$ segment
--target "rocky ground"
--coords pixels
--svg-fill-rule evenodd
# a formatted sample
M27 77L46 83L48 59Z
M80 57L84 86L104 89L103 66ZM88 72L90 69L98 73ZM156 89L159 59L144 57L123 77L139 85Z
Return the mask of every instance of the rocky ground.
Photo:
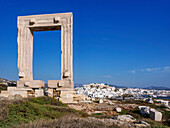
M101 103L99 103L95 101L90 103L88 102L81 103L75 104L68 104L69 108L72 108L80 111L81 112L88 114L88 116L79 118L75 117L74 116L75 119L70 118L75 127L77 120L83 127L83 122L86 123L88 122L91 126L90 127L93 125L97 126L98 123L93 124L93 122L100 122L104 128L104 126L111 128L109 127L112 126L116 127L115 126L123 128L127 128L146 127L155 127L168 128L170 119L170 111L169 109L164 107L157 103L155 104L150 104L146 102L138 101L132 100L134 101L130 101L110 100L106 100ZM148 106L155 109L160 111L163 115L163 117L162 121L158 122L151 120L149 116L143 116L140 112L139 106L144 106L142 105ZM19 95L13 95L15 96L10 96L6 98L0 97L0 101L10 101L8 102L15 101L21 101L24 99ZM52 124L59 125L59 126L62 124L57 124L61 121L57 120L51 121L53 122L48 121L44 123L45 122L43 120L41 125L38 121L34 124L33 124L29 126L36 125L40 125L40 127L45 126L48 124L49 128ZM40 103L45 101L44 100L45 98L48 102L48 97L44 97ZM63 125L64 123L69 121L64 120L63 119ZM42 109L41 108L45 106L40 106L40 108L36 110ZM3 113L6 108L1 112Z
M120 127L131 128L140 127L144 127L159 126L168 127L163 124L163 122L156 122L152 120L148 117L143 117L138 109L139 104L133 103L125 103L118 101L106 101L103 103L98 103L92 102L91 104L87 103L71 104L68 106L77 110L81 110L81 111L85 112L91 116L91 117L88 118L99 120L105 122L109 123L107 124L112 124L116 125ZM117 109L117 108L119 108L122 110L118 112Z

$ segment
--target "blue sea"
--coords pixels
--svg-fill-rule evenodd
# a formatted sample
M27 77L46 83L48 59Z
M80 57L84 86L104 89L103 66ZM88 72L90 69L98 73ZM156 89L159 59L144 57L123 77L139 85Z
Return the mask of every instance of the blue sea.
M170 99L170 97L158 97L155 99Z

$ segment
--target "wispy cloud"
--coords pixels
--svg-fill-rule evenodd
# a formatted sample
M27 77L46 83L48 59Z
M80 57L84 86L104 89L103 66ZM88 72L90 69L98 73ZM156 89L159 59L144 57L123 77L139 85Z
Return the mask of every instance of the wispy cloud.
M163 68L165 71L170 71L170 66L167 66Z
M133 74L136 74L136 70L129 70L131 71L127 71Z
M140 69L140 71L145 72L143 71L151 72L152 71L161 70L161 67L155 67L157 68L152 68Z
M110 75L104 75L105 78L112 78L112 76Z
M146 72L159 71L170 71L170 66L166 66L164 67L160 67L148 68L136 70L132 70L128 71L129 73L136 74L136 72Z

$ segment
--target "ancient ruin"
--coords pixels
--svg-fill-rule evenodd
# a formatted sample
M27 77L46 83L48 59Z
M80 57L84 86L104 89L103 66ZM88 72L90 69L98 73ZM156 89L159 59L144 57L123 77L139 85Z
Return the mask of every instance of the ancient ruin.
M33 80L33 71L32 67L33 59L33 33L37 31L48 31L61 30L61 80L49 80L48 83L48 95L54 97L58 98L61 101L65 103L72 103L73 101L73 91L74 87L73 78L73 67L72 62L73 58L72 41L72 33L73 21L73 17L72 13L60 13L56 14L35 15L27 16L20 16L19 15L17 24L18 30L18 40L17 38L18 46L18 61L19 79L17 82L17 87L9 87L7 92L4 93L14 94L12 93L23 95L21 96L26 97L30 95L39 96L43 96L43 91L44 90L40 89L44 87L44 81L38 80Z

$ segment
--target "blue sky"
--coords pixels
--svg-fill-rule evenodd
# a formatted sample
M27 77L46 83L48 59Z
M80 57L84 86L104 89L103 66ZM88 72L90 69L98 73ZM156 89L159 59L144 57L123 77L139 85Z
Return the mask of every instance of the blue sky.
M67 12L73 12L73 27L74 69L74 79L75 83L80 83L101 82L131 87L162 86L170 87L170 15L170 0L151 0L147 1L139 0L88 0L84 1L76 0L40 0L42 1L34 0L25 1L23 0L12 1L6 0L0 2L0 12L1 16L0 21L1 26L0 37L0 77L18 81L17 58L17 16L40 14L45 14ZM38 32L34 33L34 59L33 61L34 79L38 79L46 81L53 79L60 79L60 65L61 61L60 54L60 31L54 31L50 32Z

